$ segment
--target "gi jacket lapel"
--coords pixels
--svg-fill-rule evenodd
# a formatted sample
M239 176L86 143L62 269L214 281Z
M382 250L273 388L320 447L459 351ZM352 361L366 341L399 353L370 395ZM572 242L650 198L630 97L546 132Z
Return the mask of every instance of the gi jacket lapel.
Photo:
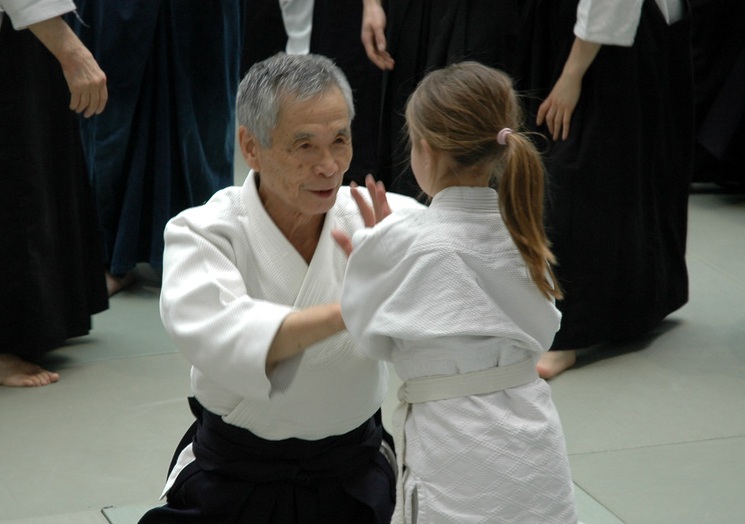
M246 233L252 253L253 260L245 271L252 274L254 278L245 278L251 284L248 293L255 298L269 300L299 308L304 308L315 304L337 302L340 298L340 292L346 257L330 235L335 222L335 213L334 208L327 213L319 242L311 262L307 264L303 258L279 229L265 210L258 193L252 172L243 188L243 199L247 214Z
M338 302L340 298L344 272L346 265L346 256L330 234L336 222L334 207L326 214L324 224L316 250L308 268L305 278L298 293L295 305L299 307L306 307L316 304Z

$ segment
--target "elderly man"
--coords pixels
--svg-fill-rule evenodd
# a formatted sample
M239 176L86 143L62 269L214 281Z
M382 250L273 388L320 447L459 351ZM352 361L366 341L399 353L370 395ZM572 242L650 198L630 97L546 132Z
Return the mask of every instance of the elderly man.
M198 420L179 445L165 490L168 505L148 511L140 523L170 522L257 523L380 523L389 521L395 498L394 472L382 436L379 408L387 391L386 367L361 355L346 333L338 305L347 258L331 236L332 230L348 234L375 221L388 204L383 189L369 182L374 208L367 207L356 190L340 186L353 154L350 126L354 113L351 91L343 74L329 59L316 55L294 56L279 54L253 66L240 85L237 102L240 149L251 170L242 186L221 190L205 205L187 210L168 222L160 312L167 332L192 364L192 408ZM419 205L414 200L389 194L392 207Z

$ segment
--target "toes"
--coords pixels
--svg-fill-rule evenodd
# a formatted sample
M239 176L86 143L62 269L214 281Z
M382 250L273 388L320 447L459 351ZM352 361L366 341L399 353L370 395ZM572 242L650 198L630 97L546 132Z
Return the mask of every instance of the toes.
M18 387L34 387L48 385L59 380L59 373L48 371L35 364L25 361L14 355L5 354L0 356L0 385Z

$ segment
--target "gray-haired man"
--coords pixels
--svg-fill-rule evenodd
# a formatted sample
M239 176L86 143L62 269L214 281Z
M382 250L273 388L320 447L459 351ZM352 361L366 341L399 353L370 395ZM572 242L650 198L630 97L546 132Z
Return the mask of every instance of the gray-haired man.
M340 184L352 157L351 122L354 112L350 88L343 74L330 60L316 55L294 56L280 54L254 65L240 84L237 107L240 149L251 170L243 186L222 190L203 206L186 210L168 223L160 310L167 332L192 365L192 407L198 420L179 445L165 491L169 505L149 511L140 523L168 522L335 523L380 523L389 521L395 498L394 470L381 451L382 437L379 409L388 387L385 365L362 357L345 331L338 304L347 259L330 234L335 229L351 234L365 225L352 192ZM413 200L389 194L391 207L419 205ZM384 192L370 183L376 205L386 201Z

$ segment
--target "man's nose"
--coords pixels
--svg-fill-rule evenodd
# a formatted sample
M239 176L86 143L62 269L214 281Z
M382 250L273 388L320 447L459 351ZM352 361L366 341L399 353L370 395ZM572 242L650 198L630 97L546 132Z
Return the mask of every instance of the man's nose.
M329 148L322 148L320 151L320 155L315 165L315 169L317 173L327 177L333 176L339 170L339 163Z

